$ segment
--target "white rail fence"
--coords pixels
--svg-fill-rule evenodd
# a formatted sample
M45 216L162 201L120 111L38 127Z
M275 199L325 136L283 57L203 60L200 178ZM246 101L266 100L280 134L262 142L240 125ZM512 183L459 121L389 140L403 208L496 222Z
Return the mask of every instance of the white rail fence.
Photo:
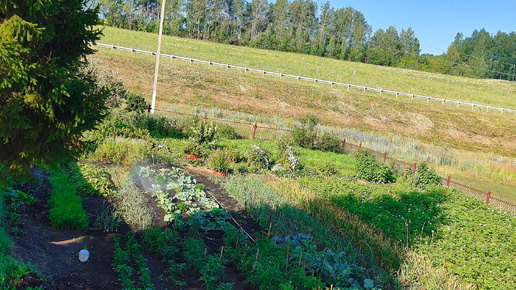
M442 104L456 104L457 108L461 106L470 107L473 111L475 108L484 109L488 112L499 111L502 115L504 112L516 114L516 110L510 109L477 104L459 101L433 97L407 93L371 87L350 84L314 78L267 71L251 68L219 63L191 58L165 54L160 54L162 57L186 61L193 63L198 63L211 65L221 67L228 69L235 69L244 71L245 73L250 72L258 73L264 75L279 76L280 79L284 77L294 79L298 82L301 80L316 83L330 84L331 87L336 86L347 87L347 90L354 89L363 90L363 92L371 91L378 92L381 96L384 94L389 94L393 95L397 98L401 96L425 100L429 103L430 101L439 102ZM101 47L151 55L156 55L156 52L149 51L101 43L95 43L94 45Z

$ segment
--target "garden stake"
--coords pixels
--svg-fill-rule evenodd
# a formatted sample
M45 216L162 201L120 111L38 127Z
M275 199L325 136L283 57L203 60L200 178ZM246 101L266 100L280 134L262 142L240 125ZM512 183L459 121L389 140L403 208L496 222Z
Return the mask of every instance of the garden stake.
M301 265L302 257L303 256L303 252L301 252L298 264L298 269Z
M272 225L272 221L269 226L267 237L269 238L270 237L270 233Z
M221 249L220 257L220 261L222 261L223 254L224 250L224 246L222 246Z
M287 249L286 260L285 273L287 273L288 269L289 255L290 243L287 244Z
M204 255L206 258L207 254L207 248L205 248Z

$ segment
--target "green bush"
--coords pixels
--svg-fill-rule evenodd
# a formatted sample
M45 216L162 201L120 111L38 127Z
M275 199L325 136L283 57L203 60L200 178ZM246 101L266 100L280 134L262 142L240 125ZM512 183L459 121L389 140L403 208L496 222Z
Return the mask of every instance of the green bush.
M317 173L321 174L322 175L334 175L338 172L333 163L329 162L328 160L317 165L315 169L316 169Z
M357 165L357 176L362 179L367 181L379 183L390 183L395 181L394 172L386 165L377 161L373 153L365 150L361 150L356 153Z
M223 150L218 149L209 156L207 162L208 166L213 170L217 172L226 173L228 173L230 160L226 152Z
M247 166L249 167L261 169L268 169L270 164L270 153L269 153L265 151L261 148L255 145L251 145L251 149L247 153Z
M200 120L194 120L193 124L189 127L187 131L187 135L197 143L202 144L212 145L216 142L217 129L217 125L210 121L203 119Z
M291 132L292 136L295 141L296 146L300 146L307 149L311 149L314 148L315 141L317 137L317 126L320 122L319 118L315 114L311 113L303 117L300 121L300 125L291 127Z
M231 126L227 124L222 123L218 123L217 126L217 130L216 137L220 139L222 138L232 140L242 139L242 136L237 133L235 129Z
M139 120L137 127L143 130L147 130L152 137L157 138L183 138L184 135L182 130L175 120L163 116L147 115L143 115Z
M341 140L334 134L330 132L325 132L317 135L315 143L315 148L319 149L323 151L330 152L341 153L342 151L341 144Z
M16 285L21 281L23 276L27 274L29 270L27 266L19 262L8 256L0 255L0 289L16 289Z
M194 139L190 138L191 139L187 139L185 143L183 148L183 152L186 154L200 156L202 156L203 151L203 147L197 142Z
M426 188L433 185L438 186L442 184L442 180L441 178L433 169L429 168L425 161L423 162L417 167L416 172L416 180L415 185L420 188Z
M145 101L144 97L138 94L134 93L129 93L126 98L126 104L125 111L130 112L135 112L138 114L142 114L147 110L148 106L148 105Z
M152 148L152 144L148 141L141 139L135 139L119 137L105 139L104 143L101 143L92 155L92 159L99 162L112 163L129 166L145 161L149 161Z
M72 179L74 183L77 187L80 193L85 194L92 195L105 196L113 196L115 193L115 188L110 178L110 174L99 167L92 164L84 163L76 163L72 168Z

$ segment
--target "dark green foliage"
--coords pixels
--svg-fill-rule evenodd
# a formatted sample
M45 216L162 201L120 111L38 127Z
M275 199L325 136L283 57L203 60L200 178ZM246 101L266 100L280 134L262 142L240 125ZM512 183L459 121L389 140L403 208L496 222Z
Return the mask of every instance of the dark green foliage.
M227 124L222 123L218 123L217 126L217 132L216 136L218 139L222 138L232 140L242 139L242 136L239 135L233 127Z
M318 134L317 137L315 147L320 150L328 152L342 153L341 142L341 141L338 137L338 136L331 132L323 132L322 134Z
M137 128L143 130L147 130L152 137L157 138L183 138L184 134L182 130L174 120L163 116L145 115L140 118L138 124L136 124Z
M426 162L422 162L417 168L416 173L416 180L415 185L421 188L426 188L433 185L436 186L441 185L442 181L441 177L436 173L433 169L429 168Z
M138 94L134 93L129 93L126 98L126 105L125 110L128 112L135 112L138 114L142 114L147 110L148 106L148 105L145 101L144 97Z
M92 128L102 117L106 109L105 102L108 93L107 89L96 87L96 77L91 69L86 69L84 63L85 57L93 52L88 43L99 39L100 30L94 27L98 22L98 9L91 9L86 0L54 1L37 2L26 0L4 1L0 6L0 73L0 162L14 170L25 171L30 163L49 165L58 163L81 149L79 139L83 131Z
M300 125L291 127L291 133L296 145L308 149L314 148L315 143L317 136L317 126L320 121L318 117L315 114L311 113L303 117L300 121Z
M111 180L110 174L102 169L102 168L92 164L84 163L78 163L73 166L72 170L72 174L71 178L78 189L79 193L83 194L103 196L113 196L115 193L115 187Z
M327 176L333 175L337 173L337 170L333 164L334 163L329 162L328 160L317 165L316 170L319 174Z
M388 166L383 163L379 163L376 159L373 153L365 150L361 150L356 153L357 165L357 176L362 179L367 181L379 183L390 183L395 181L394 173Z

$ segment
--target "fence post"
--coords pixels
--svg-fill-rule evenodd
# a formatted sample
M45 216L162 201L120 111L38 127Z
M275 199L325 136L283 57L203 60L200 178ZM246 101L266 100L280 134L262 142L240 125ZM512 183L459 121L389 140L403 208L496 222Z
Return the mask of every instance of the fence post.
M451 176L449 175L447 179L447 183L446 187L449 188L450 186L451 180Z
M383 156L383 163L386 163L387 153L385 152Z
M346 143L346 139L345 138L342 142L343 147L345 147Z
M252 139L255 139L255 136L257 128L257 123L255 123L253 127L254 128L253 132L253 136Z
M415 173L417 169L417 162L415 162L413 166L413 172Z
M362 147L362 143L359 144L359 149L363 148Z
M487 194L486 199L486 205L489 205L490 200L491 196L491 192L490 190Z
M209 119L207 118L207 114L205 114L204 119L205 120Z

